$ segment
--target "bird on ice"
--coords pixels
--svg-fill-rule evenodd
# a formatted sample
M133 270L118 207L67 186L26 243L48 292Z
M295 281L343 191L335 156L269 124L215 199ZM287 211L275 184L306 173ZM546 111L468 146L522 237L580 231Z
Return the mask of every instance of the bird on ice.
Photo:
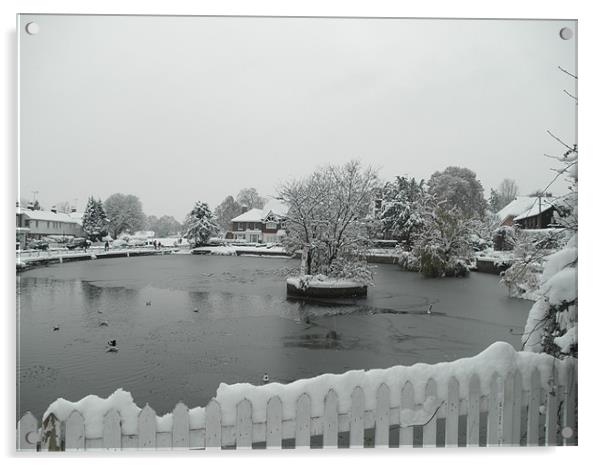
M53 327L53 331L57 331L61 329L60 328L58 325L54 325Z
M431 314L432 313L432 309L433 305L431 304L430 304L426 312L427 314Z
M119 351L119 349L116 345L116 340L115 339L107 341L106 352L115 352Z
M101 321L99 324L100 327L104 327L108 326L108 322L106 321Z

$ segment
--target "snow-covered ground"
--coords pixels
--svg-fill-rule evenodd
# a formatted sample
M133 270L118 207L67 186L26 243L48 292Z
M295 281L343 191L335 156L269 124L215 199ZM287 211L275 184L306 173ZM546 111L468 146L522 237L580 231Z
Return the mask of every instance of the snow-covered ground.
M291 277L287 279L287 283L294 286L300 290L310 287L315 288L354 288L362 285L362 284L352 280L346 279L340 279L327 277L323 275L316 275L314 276L307 275L299 277Z
M255 255L260 254L285 254L286 252L285 248L278 246L256 246L252 245L248 246L232 245L226 246L208 246L195 248L190 251L205 252L214 255L225 255L227 256L247 253Z
M312 401L311 417L324 416L324 400L329 391L333 390L337 393L339 401L339 412L344 413L350 411L352 391L358 386L363 389L365 396L365 410L376 409L377 390L381 384L386 383L392 393L400 393L407 380L413 384L416 404L422 404L426 415L431 402L425 395L426 384L431 377L437 383L437 399L446 400L448 381L453 375L458 381L460 398L468 397L469 378L474 374L480 377L482 395L488 395L491 377L497 372L502 378L517 370L521 372L523 385L527 390L530 385L530 374L535 367L539 370L541 382L545 387L552 376L552 368L574 363L570 360L557 361L550 355L516 351L509 343L496 342L474 357L430 365L421 363L410 366L396 366L385 369L354 370L341 374L325 374L312 378L298 380L288 384L274 383L258 386L246 383L228 384L223 383L219 385L215 399L221 407L223 425L235 425L237 404L245 399L251 401L253 422L265 422L267 405L270 398L277 396L282 400L283 420L295 418L297 400L301 394L307 393ZM65 421L74 409L83 414L87 438L102 437L103 417L112 409L118 410L121 416L123 434L130 435L137 434L137 421L141 408L137 406L129 392L119 389L107 398L90 395L75 403L61 398L51 403L44 414L44 418L53 412L60 421ZM189 408L190 429L199 429L205 426L205 407ZM162 432L170 431L173 423L172 413L157 417L157 431ZM414 412L405 420L409 423L422 421L414 418L418 415ZM565 371L559 370L559 384L565 384ZM391 398L392 408L399 407L399 396Z

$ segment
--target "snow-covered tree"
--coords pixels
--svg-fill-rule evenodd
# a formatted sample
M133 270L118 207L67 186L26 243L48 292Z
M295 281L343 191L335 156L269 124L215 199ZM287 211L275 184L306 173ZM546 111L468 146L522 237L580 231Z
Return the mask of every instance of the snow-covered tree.
M104 202L104 206L107 216L110 220L109 229L113 237L117 238L120 233L127 232L133 233L144 228L146 221L141 202L137 196L130 194L115 193L108 197Z
M457 167L452 166L447 168L442 172L436 171L428 181L428 192L434 196L440 201L445 201L448 208L455 207L466 218L483 217L487 205L483 193L483 187L473 171L467 168Z
M373 194L377 181L376 173L371 167L363 168L358 161L353 161L340 166L331 165L319 169L306 178L287 182L279 190L280 199L288 205L287 224L288 233L285 244L289 250L305 250L304 274L311 275L322 274L330 276L353 276L361 282L370 274L363 252L369 243L366 228L366 219L369 213Z
M472 230L470 222L466 221L463 214L455 207L450 207L444 202L432 201L425 215L425 224L422 233L415 243L413 254L417 258L419 270L424 276L434 278L446 276L464 276L468 274L468 268L467 261L471 254L470 236Z
M101 200L99 198L98 200L91 196L88 200L85 210L82 217L82 228L87 237L92 241L98 241L108 234L108 220Z
M261 209L265 205L266 199L259 195L256 189L251 187L252 188L245 188L240 191L237 196L236 201L240 206L244 206L248 209L257 208Z
M211 236L217 232L218 228L208 204L197 201L192 210L187 216L184 223L184 237L188 239L191 244L195 247L201 246L207 242Z
M394 182L389 182L384 185L383 192L383 205L380 217L380 222L384 232L387 232L392 237L400 241L404 248L408 250L411 249L418 234L424 226L424 214L427 198L427 194L424 188L424 179L417 182L415 178L410 179L398 176Z
M231 220L239 215L243 212L243 208L241 204L235 200L232 196L229 195L219 204L215 210L215 214L216 222L223 233L230 230L231 224Z
M578 228L578 208L577 204L578 192L578 153L577 144L570 146L549 131L551 136L564 146L564 154L552 157L562 164L548 187L557 179L562 176L568 177L570 184L569 193L555 200L556 210L555 215L556 223L564 229L570 237L565 246L545 259L540 286L538 290L539 298L530 310L522 339L524 350L551 354L557 357L578 356L578 311L577 278L578 252L577 248ZM576 80L577 77L560 68L564 72Z

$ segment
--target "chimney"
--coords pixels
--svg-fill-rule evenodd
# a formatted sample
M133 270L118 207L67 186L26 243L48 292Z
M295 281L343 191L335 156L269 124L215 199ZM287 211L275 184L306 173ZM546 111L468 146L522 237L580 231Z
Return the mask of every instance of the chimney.
M247 206L243 205L242 208L242 213L244 213L248 211L250 209Z

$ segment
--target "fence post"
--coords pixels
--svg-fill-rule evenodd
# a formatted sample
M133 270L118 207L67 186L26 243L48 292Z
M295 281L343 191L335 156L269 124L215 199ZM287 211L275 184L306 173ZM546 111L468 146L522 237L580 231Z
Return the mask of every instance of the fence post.
M119 413L115 409L111 409L105 416L103 422L103 448L106 449L116 450L121 449L121 421Z
M65 450L85 450L85 428L83 416L78 411L74 410L67 419L65 423Z
M389 430L391 422L390 419L390 390L387 384L383 383L378 388L376 395L375 426L375 447L388 447L389 443Z
M490 384L488 410L487 444L489 446L498 446L501 444L502 414L501 387L501 379L498 373L494 372L491 377Z
M404 410L415 410L414 392L414 388L411 382L407 381L403 387L401 395L400 414L400 446L413 446L413 442L414 426L405 426L403 422L403 414Z
M273 396L268 400L266 418L266 446L268 449L273 448L278 449L282 448L282 400L277 396Z
M459 383L455 376L451 376L448 382L448 386L447 409L445 425L445 444L447 448L451 446L458 447L459 408Z
M156 413L147 403L138 416L138 446L142 449L156 449L156 444L157 440L156 435L157 426Z
M173 414L172 441L172 448L188 448L190 444L189 435L190 437L189 418L188 408L183 402L179 402L174 409Z
M467 419L467 446L479 446L480 418L480 403L481 389L479 376L473 373L469 380L468 408Z
M365 414L365 399L363 390L360 386L356 386L353 391L351 396L350 425L350 447L364 447L365 427L365 422L364 418Z
M250 401L246 398L238 403L237 407L236 430L236 448L251 448L252 444L252 406Z
M336 392L332 389L330 389L327 394L324 400L323 432L323 446L326 447L336 448L338 444L338 397Z
M541 405L541 384L540 373L536 367L531 373L529 397L527 411L527 446L537 446L539 443L539 432L540 414L539 410Z
M221 448L221 436L222 432L221 419L221 408L218 402L213 398L206 407L206 448Z
M424 425L423 430L423 446L436 446L436 441L437 411L435 410L430 420ZM437 387L436 383L434 379L430 378L427 382L425 393L425 403L427 399L437 399Z
M309 396L307 393L303 393L298 399L296 405L295 448L304 448L310 446L310 431L311 409L311 401Z

